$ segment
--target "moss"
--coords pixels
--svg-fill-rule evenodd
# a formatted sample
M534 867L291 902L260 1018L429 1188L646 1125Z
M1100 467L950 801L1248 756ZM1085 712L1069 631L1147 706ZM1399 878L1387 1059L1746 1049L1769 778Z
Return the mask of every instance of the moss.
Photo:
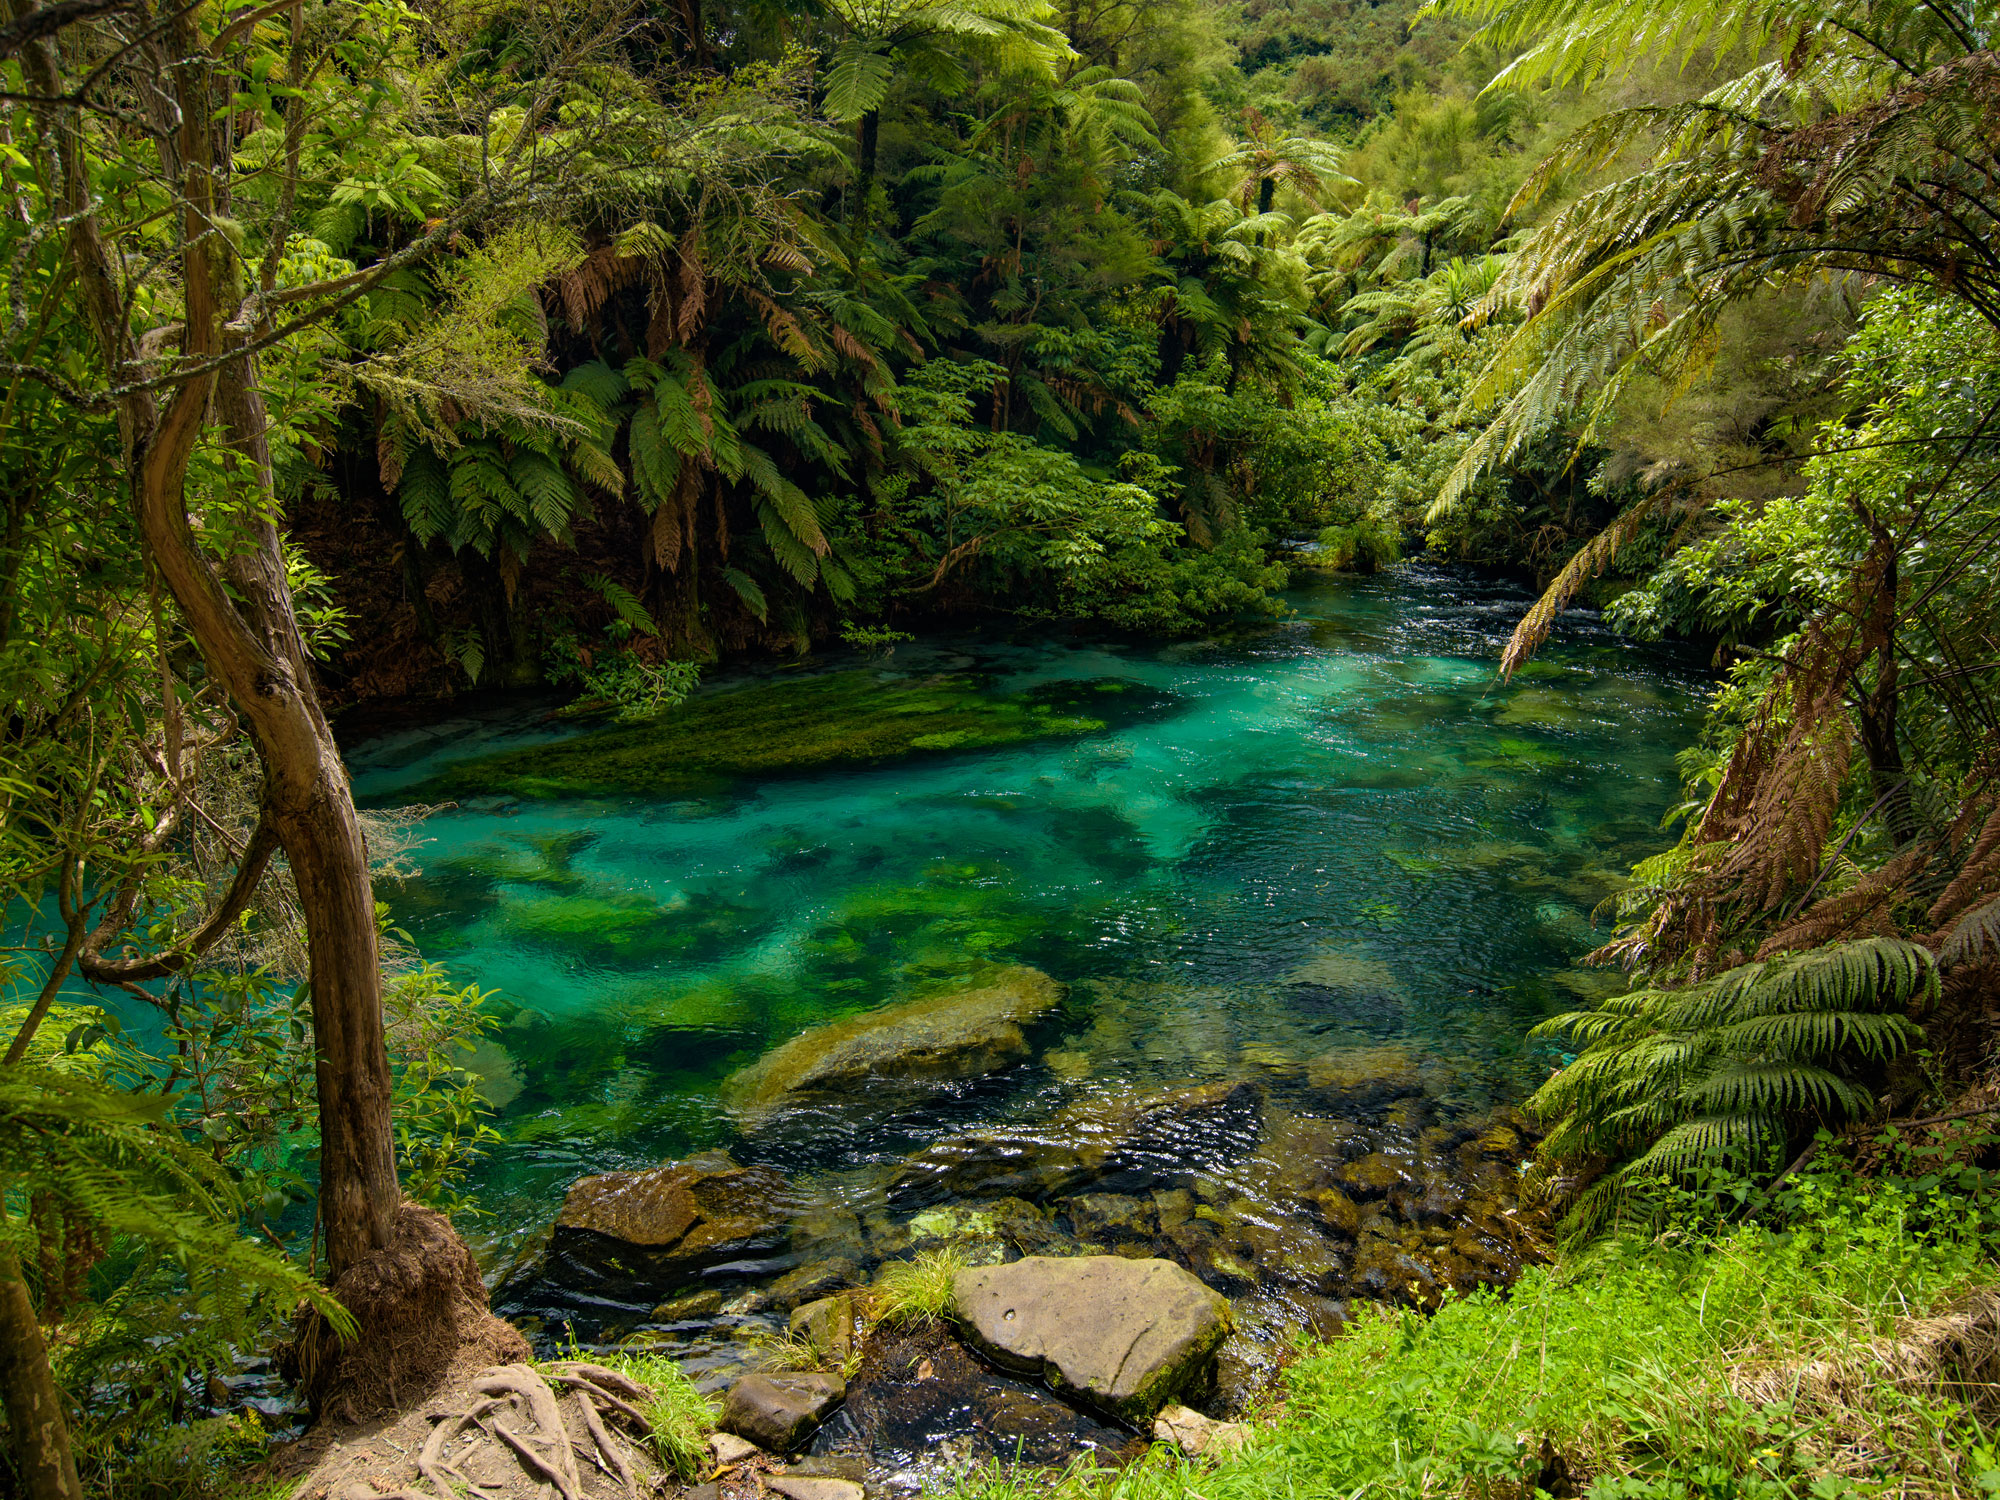
M499 940L570 951L604 964L649 964L668 959L699 961L716 958L755 940L772 922L770 913L741 907L711 896L697 895L668 907L637 896L560 895L531 897L502 903L493 919Z
M1069 701L1089 692L1094 710L1104 703L1093 684L1058 684L1026 694L998 697L978 678L966 675L884 679L871 671L852 671L757 684L697 696L660 721L611 727L564 741L497 753L454 764L420 790L427 796L501 793L534 798L630 794L685 796L710 794L739 776L773 775L878 762L916 753L950 753L1095 732L1108 727L1103 717L1069 711ZM1118 703L1142 712L1158 705Z

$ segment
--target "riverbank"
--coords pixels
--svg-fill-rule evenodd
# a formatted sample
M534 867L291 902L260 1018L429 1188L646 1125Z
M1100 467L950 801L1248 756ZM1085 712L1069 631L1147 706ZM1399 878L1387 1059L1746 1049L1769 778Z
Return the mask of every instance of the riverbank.
M2000 1487L2000 1453L1990 1436L2000 1408L2000 1288L1992 1259L1995 1175L1966 1165L1994 1139L1977 1126L1916 1133L1901 1162L1956 1163L1952 1173L1864 1179L1837 1165L1792 1183L1759 1221L1735 1222L1717 1210L1733 1195L1679 1201L1676 1223L1598 1242L1579 1255L1527 1271L1511 1289L1451 1299L1431 1314L1361 1302L1338 1337L1298 1344L1271 1399L1219 1434L1192 1419L1165 1427L1134 1418L1122 1449L1101 1448L1064 1466L946 1460L926 1475L925 1492L969 1500L1256 1500L1266 1497L1594 1497L1598 1500L1827 1500L1876 1495L1980 1498ZM822 1371L818 1408L880 1404L894 1384L904 1405L975 1400L966 1383L1006 1378L966 1357L963 1344L985 1345L949 1263L932 1258L839 1309L861 1315L858 1343L802 1336L764 1351L772 1368ZM714 1427L745 1428L739 1401L707 1403L670 1361L627 1355L607 1362L648 1387L654 1491L695 1500L848 1500L914 1491L912 1476L886 1473L838 1441L832 1420L803 1457L761 1450ZM324 1462L298 1494L312 1500L370 1453L367 1440ZM372 1473L379 1493L403 1478L390 1446L376 1440Z

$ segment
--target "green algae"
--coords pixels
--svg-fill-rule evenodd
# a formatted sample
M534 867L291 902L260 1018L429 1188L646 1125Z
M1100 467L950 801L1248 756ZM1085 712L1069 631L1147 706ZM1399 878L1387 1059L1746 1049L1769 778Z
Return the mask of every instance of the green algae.
M452 765L420 791L425 795L501 794L538 799L616 795L695 796L712 793L736 779L874 764L914 754L978 750L1098 732L1108 727L1104 718L1073 711L1080 698L1103 699L1097 684L1063 683L1039 692L997 697L974 675L890 677L866 670L761 683L697 696L660 720L599 730L563 741L479 757Z
M1494 717L1496 723L1509 726L1562 729L1580 728L1590 723L1590 716L1571 694L1551 688L1518 688L1507 697Z

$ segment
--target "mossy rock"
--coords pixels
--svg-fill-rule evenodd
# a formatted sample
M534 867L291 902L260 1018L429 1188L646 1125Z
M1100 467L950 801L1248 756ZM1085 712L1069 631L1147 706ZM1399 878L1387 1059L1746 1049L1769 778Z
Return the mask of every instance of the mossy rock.
M854 671L762 683L698 695L661 719L595 731L564 741L506 751L455 763L418 791L427 796L502 793L531 798L581 797L629 794L675 797L712 793L738 777L775 775L881 762L912 754L961 752L1104 730L1104 719L1072 710L1052 691L996 697L973 675L945 675L884 679L874 672ZM1074 699L1079 684L1063 684L1062 699Z
M1069 1258L1030 1257L1007 1265L961 1272L955 1280L953 1313L966 1342L1001 1368L1041 1375L1056 1392L1133 1424L1143 1423L1170 1400L1202 1391L1212 1378L1215 1352L1229 1328L1229 1304L1181 1267L1165 1260L1089 1256Z
M1031 1051L1022 1029L1054 1008L1061 998L1062 987L1040 971L1016 966L996 972L977 988L920 1000L813 1028L731 1076L722 1087L722 1102L744 1120L755 1123L807 1095L861 1094L882 1080L941 1082L975 1077L1025 1059Z
M1494 717L1496 723L1513 726L1560 729L1577 728L1589 722L1589 715L1570 694L1546 688L1522 688L1509 694Z

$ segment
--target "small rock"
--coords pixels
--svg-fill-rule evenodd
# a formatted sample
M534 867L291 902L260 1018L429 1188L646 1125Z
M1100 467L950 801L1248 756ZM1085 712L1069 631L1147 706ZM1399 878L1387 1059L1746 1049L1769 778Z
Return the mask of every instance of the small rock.
M650 1315L652 1322L670 1323L712 1316L721 1310L725 1294L719 1289L711 1288L682 1295L657 1305Z
M743 1462L760 1454L762 1450L753 1443L731 1432L718 1431L709 1435L707 1444L712 1460L716 1465L725 1467Z
M1375 1104L1422 1092L1423 1084L1414 1058L1407 1048L1392 1045L1375 1047L1339 1049L1312 1060L1307 1067L1308 1086L1339 1105Z
M864 1484L868 1468L868 1457L858 1453L809 1456L787 1465L783 1471L786 1477L807 1478L811 1477L839 1479Z
M844 1295L818 1299L794 1309L789 1320L788 1331L791 1337L809 1345L824 1363L837 1369L845 1363L853 1352L855 1319L852 1298Z
M679 1500L721 1500L721 1489L719 1483L709 1482L689 1487L681 1491Z
M1219 1455L1240 1449L1252 1436L1249 1425L1233 1422L1219 1422L1182 1405L1170 1405L1162 1410L1153 1425L1153 1435L1156 1440L1173 1444L1189 1457L1200 1457L1211 1452Z
M833 1292L858 1285L864 1279L859 1265L846 1257L835 1257L802 1264L778 1279L765 1288L769 1306L790 1309Z
M719 1426L772 1452L789 1453L801 1446L845 1395L845 1382L838 1376L815 1373L746 1374L730 1387Z
M1212 1372L1214 1352L1228 1328L1228 1304L1186 1270L1170 1261L1089 1256L1072 1258L1030 1257L1011 1264L962 1271L955 1279L955 1312L971 1345L1000 1365L1041 1374L1053 1389L1132 1422L1145 1422L1169 1399L1200 1386Z
M1076 1236L1082 1240L1108 1245L1122 1238L1151 1237L1157 1223L1137 1198L1113 1194L1087 1193L1066 1200L1065 1208Z
M786 1228L791 1202L786 1179L768 1167L740 1165L722 1153L709 1153L645 1171L604 1173L580 1179L569 1187L554 1229L554 1247L585 1261L623 1264L631 1250L641 1251L653 1275L689 1272L776 1243Z
M792 1500L864 1500L865 1492L863 1485L846 1479L812 1476L787 1475L767 1476L765 1483L770 1489Z
M1412 1163L1402 1156L1383 1152L1375 1152L1356 1161L1342 1165L1335 1173L1337 1183L1351 1198L1359 1200L1382 1198L1394 1190L1412 1187L1417 1183Z
M1329 1230L1351 1239L1359 1233L1361 1217L1358 1207L1350 1197L1338 1188L1329 1187L1313 1195L1313 1201L1318 1210L1319 1217Z

